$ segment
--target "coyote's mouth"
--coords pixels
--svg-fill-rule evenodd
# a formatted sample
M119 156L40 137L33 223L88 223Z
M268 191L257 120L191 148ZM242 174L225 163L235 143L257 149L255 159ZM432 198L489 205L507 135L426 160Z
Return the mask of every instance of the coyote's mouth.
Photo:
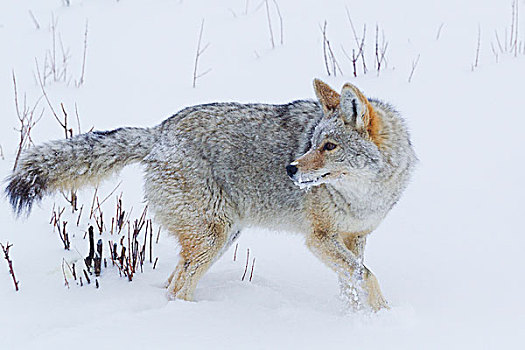
M309 176L299 175L297 179L294 179L294 183L302 189L311 187L319 185L327 181L324 179L332 173L328 172L320 176L313 178Z

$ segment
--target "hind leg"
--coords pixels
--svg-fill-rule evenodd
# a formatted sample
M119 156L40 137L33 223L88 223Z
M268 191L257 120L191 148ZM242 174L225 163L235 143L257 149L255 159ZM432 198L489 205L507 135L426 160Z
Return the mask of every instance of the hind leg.
M229 248L233 242L237 239L240 234L239 230L235 231L233 231L228 235L226 244L227 245L223 246L222 250L215 259L221 258L219 257L222 256L222 252L224 252L229 249ZM165 288L168 288L170 285L175 276L179 274L179 270L181 270L182 268L179 269L179 267L173 271L168 278L166 283L165 284Z
M145 190L146 197L157 219L168 232L177 237L181 249L179 261L175 270L168 280L168 291L171 297L186 300L191 300L198 281L209 268L220 256L234 236L232 228L233 224L239 217L233 201L229 197L219 184L215 182L207 163L199 162L198 157L194 158L187 157L175 158L171 157L170 162L162 162L152 161L147 164Z
M193 231L176 232L181 246L180 258L179 262L175 270L170 277L168 292L172 298L187 300L192 300L197 283L204 274L211 266L222 254L225 249L230 238L231 228L229 224L221 223L213 223L199 227L195 227Z

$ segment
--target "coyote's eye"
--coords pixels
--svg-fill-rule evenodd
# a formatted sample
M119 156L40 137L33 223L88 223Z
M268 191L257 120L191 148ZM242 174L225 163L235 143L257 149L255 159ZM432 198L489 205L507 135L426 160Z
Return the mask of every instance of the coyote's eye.
M329 142L328 142L324 144L323 149L323 150L330 151L334 150L337 146L336 144Z

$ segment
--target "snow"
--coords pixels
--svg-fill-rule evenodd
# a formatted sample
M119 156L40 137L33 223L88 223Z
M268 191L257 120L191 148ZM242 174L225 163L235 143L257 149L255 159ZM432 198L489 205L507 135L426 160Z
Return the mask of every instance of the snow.
M75 261L87 255L88 244L82 237L89 221L73 228L72 251L66 251L49 221L53 204L66 205L60 195L45 199L29 218L15 219L6 200L0 201L0 243L12 242L11 256L21 291L15 293L5 260L0 261L0 333L1 349L174 348L323 348L348 347L360 349L519 349L525 347L525 253L525 238L522 224L525 169L523 165L523 79L525 75L525 55L493 55L494 31L510 31L512 1L481 0L451 1L279 1L284 27L284 44L280 46L279 19L270 1L275 48L271 49L264 3L251 0L245 15L245 1L99 0L72 0L69 7L57 0L6 1L0 2L0 113L3 126L0 137L5 160L0 159L0 178L7 178L14 160L18 139L12 77L15 71L20 101L26 93L29 106L42 94L34 77L36 57L42 70L45 54L51 48L50 17L58 19L57 32L70 56L68 66L69 84L49 81L45 88L57 113L61 102L72 117L77 104L82 130L154 125L187 105L216 101L283 103L302 98L313 98L312 80L317 76L339 90L345 82L352 82L370 96L389 101L401 111L409 125L420 164L404 196L369 239L364 260L377 277L392 308L372 315L347 312L340 299L336 276L305 248L301 237L257 229L241 233L235 262L233 245L197 285L195 302L169 301L162 286L177 262L177 243L163 232L153 252L159 259L155 271L149 261L130 283L112 267L103 270L99 290L92 284L81 287L70 279L70 288L65 287L61 261ZM375 24L384 32L388 45L386 70L353 77L351 65L341 50L342 44L349 53L355 45L344 7L348 7L358 35L366 23L368 66L373 69ZM104 198L120 182L126 209L132 206L135 219L143 209L141 167L133 165L98 189ZM35 144L64 136L44 100L44 116L31 133ZM345 75L327 76L323 61L321 25L327 20L327 36ZM197 87L192 89L192 74L201 19L205 19L202 43L211 43L199 59L199 72L211 71L197 80ZM75 87L81 73L85 21L89 26L85 84ZM252 281L242 280L247 248L256 259ZM94 190L80 191L80 202L89 207ZM479 63L473 70L479 29L481 33ZM110 213L115 205L114 194L103 206ZM519 38L525 40L525 22L520 19ZM525 1L519 0L520 18L525 18ZM41 29L36 29L28 10L36 17ZM407 80L419 56L410 84Z

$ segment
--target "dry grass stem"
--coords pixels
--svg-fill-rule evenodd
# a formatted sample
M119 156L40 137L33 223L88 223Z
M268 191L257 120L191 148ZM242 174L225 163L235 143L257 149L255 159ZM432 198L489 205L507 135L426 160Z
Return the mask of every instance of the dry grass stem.
M197 49L195 57L194 65L193 78L193 88L195 88L197 79L203 76L211 71L211 68L207 70L202 73L198 74L198 64L200 56L202 55L209 46L209 42L202 48L201 49L202 38L204 26L204 19L202 19L199 34Z
M410 83L413 77L413 75L418 64L420 58L420 54L418 54L417 58L412 62L412 66L410 74L408 78L408 82Z
M44 110L43 108L38 114L36 111L42 98L42 96L37 99L35 103L31 106L28 105L25 93L22 106L19 101L16 77L13 70L12 75L14 90L14 99L17 116L20 123L20 127L17 131L19 132L19 142L13 167L13 171L17 168L18 162L22 152L33 144L31 137L31 132L33 128L43 116ZM2 159L3 157L3 151L2 153Z
M84 36L83 54L81 70L81 74L79 79L76 84L77 87L80 87L84 82L85 71L87 52L87 48L88 28L88 21L86 20ZM80 126L79 128L79 134L80 132Z
M29 14L34 24L36 29L38 30L40 29L40 25L36 18L31 10L29 10Z
M478 26L478 31L477 42L475 59L473 64L472 65L471 70L474 71L474 69L478 67L479 62L479 58L481 39L481 29L479 25Z

